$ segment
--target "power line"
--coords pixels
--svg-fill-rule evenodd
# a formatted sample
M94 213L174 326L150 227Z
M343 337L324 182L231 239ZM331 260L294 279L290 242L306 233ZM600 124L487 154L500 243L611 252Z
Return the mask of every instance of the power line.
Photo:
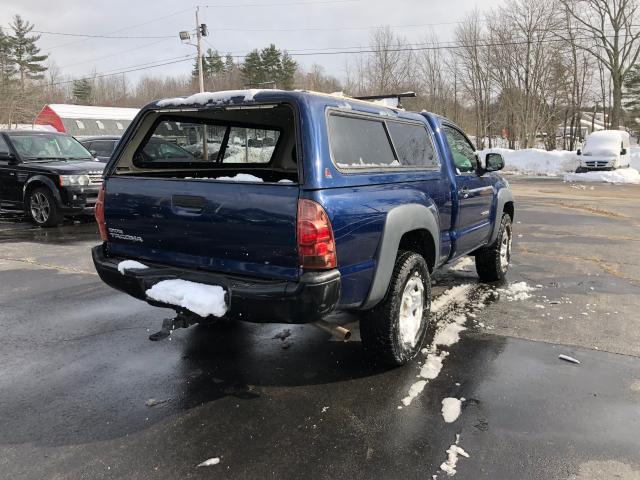
M98 34L86 34L72 33L58 32L46 31L32 30L33 33L52 35L64 36L77 37L96 38L107 39L155 39L176 38L176 35L149 36L118 36Z
M247 3L229 4L207 5L201 5L205 8L229 8L252 7L263 7L286 6L315 5L340 4L361 2L364 0L309 0L311 1L288 2L266 3Z
M180 57L176 57L172 59L159 60L154 62L148 62L145 64L136 65L129 67L124 67L124 70L98 73L90 76L73 79L49 83L45 84L48 86L53 86L72 83L81 80L89 80L106 77L120 75L127 73L145 70L162 66L174 64L193 60L191 55Z
M153 46L166 41L167 39L163 39L161 40L145 44L134 48L130 48L113 53L91 59L64 65L57 67L61 69L93 62L98 60L102 60L108 58L135 51Z

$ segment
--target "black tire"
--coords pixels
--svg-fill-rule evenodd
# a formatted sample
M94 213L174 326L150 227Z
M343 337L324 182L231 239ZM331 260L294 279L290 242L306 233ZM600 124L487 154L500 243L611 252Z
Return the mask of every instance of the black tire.
M575 173L583 173L587 172L587 169L583 167L578 167L575 171Z
M506 276L510 262L511 254L512 230L512 223L509 214L503 214L499 228L498 234L494 243L481 249L475 253L475 258L476 270L481 281L486 282L490 282L503 281Z
M360 328L362 343L366 352L375 359L379 359L390 365L399 366L408 362L419 352L427 333L431 300L431 282L427 263L421 255L410 251L400 251L397 256L394 268L388 289L384 299L374 309L362 314L360 321ZM419 327L413 336L409 330L405 329L405 336L412 337L410 341L403 340L400 328L400 316L405 290L410 280L417 276L418 280L411 283L415 286L414 294L420 295L420 288L418 283L422 285L422 312L418 312L419 306L414 312L422 315L419 319Z
M54 227L60 224L63 219L58 205L51 191L45 187L40 187L29 192L27 200L27 210L32 222L41 227Z

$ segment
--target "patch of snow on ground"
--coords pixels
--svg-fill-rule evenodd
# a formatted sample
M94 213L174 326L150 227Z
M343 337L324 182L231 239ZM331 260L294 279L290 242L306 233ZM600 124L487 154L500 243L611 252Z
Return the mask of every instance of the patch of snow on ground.
M249 174L240 173L232 177L225 176L216 178L216 180L232 181L239 182L263 182L263 179Z
M525 282L517 282L519 283L514 283L505 288L501 288L496 290L498 293L508 301L514 301L523 300L527 299L531 297L531 292L535 291L535 287L531 287Z
M137 261L133 260L124 260L119 263L117 268L119 272L123 275L125 274L127 270L132 269L145 269L149 268L145 265Z
M463 398L459 399L448 397L442 400L442 407L441 411L445 422L447 423L451 423L457 420L461 412L461 407L462 403L465 399Z
M211 458L197 465L197 467L206 467L216 465L220 463L220 458L218 457L214 457L216 458Z
M219 286L207 285L180 279L173 279L159 282L146 291L147 297L166 304L180 306L189 310L203 317L211 316L222 317L227 311L227 307L224 298L225 294L225 290Z
M431 305L431 314L436 313L443 308L443 307L460 299L465 298L472 288L472 285L468 284L463 284L451 288L447 290L433 301Z
M603 182L617 184L640 184L640 172L633 168L627 168L610 171L591 171L583 173L568 173L564 175L564 181L569 182Z
M424 388L427 383L428 382L424 380L420 380L412 384L406 397L402 399L402 403L406 406L409 406L414 399L422 392Z
M460 436L456 433L456 442L450 446L447 451L448 457L446 461L441 464L440 469L445 472L449 476L454 476L457 472L457 464L459 457L459 455L469 459L469 454L463 449L459 445Z
M197 93L187 97L183 97L164 99L157 102L157 107L169 107L195 104L202 105L228 103L233 99L238 98L242 101L253 101L255 95L261 91L257 89L250 89L248 90L234 90L215 92L207 92Z
M512 150L500 148L493 148L481 151L481 154L491 153L498 153L503 156L505 164L504 172L534 175L556 176L568 172L574 172L578 166L578 161L576 153L572 151L549 151L538 149L532 149Z
M438 330L434 338L433 343L434 346L450 346L458 342L460 332L466 330L465 323L467 319L465 315L458 315L454 317L452 322L448 323Z
M442 368L444 360L449 353L445 351L438 353L434 353L428 354L424 364L421 368L419 376L427 380L431 380L436 378L439 374Z

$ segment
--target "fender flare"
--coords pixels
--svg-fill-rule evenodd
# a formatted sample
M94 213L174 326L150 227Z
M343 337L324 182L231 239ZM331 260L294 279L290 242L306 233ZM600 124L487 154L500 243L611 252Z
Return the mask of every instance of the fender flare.
M425 229L430 233L434 241L435 249L434 256L435 260L434 267L439 264L440 250L440 243L439 224L434 209L421 204L409 204L396 207L389 211L386 218L381 240L376 256L376 268L369 293L361 308L362 309L370 309L382 300L386 294L393 271L401 238L405 233L415 230Z
M43 184L49 188L59 206L63 203L58 189L54 182L48 177L43 175L34 175L28 179L25 183L23 187L23 202L26 206L27 199L26 194L32 184L36 182Z
M496 210L494 219L492 232L488 241L488 245L492 245L496 240L499 230L500 223L502 216L504 212L504 207L506 203L510 202L515 203L512 191L507 188L501 188L498 192L497 196L496 205Z

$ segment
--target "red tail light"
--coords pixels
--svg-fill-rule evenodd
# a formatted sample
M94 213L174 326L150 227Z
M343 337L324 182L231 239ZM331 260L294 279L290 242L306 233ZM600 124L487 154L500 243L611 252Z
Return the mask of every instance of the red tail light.
M304 269L328 269L337 267L335 242L331 225L328 216L322 207L317 203L313 201L304 199L299 199L298 204L297 233L298 248L300 264Z
M94 214L99 228L100 235L102 240L106 242L108 240L107 233L107 229L105 220L104 207L105 189L103 184L99 192L98 198L96 202Z

